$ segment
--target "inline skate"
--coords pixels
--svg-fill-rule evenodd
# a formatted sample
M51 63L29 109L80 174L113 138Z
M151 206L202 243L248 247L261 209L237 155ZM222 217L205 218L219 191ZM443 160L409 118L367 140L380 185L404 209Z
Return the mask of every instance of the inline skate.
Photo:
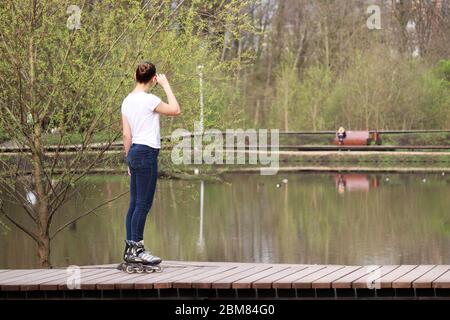
M145 249L143 241L136 242L131 240L125 240L125 247L123 257L123 261L118 267L119 270L129 273L158 272L162 272L162 267L158 265L162 262L161 258L154 256L148 251Z

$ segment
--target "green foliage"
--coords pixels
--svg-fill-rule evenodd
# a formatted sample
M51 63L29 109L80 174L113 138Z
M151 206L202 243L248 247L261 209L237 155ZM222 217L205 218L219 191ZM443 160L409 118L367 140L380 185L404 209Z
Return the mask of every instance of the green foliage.
M438 77L435 72L427 68L419 61L409 61L385 52L382 48L374 49L370 52L360 52L346 71L335 83L330 95L326 111L327 129L334 129L342 125L350 129L411 129L448 128L450 116L450 93L444 80Z
M0 126L0 143L6 141L8 138L6 131Z
M450 87L450 59L446 59L446 60L440 60L436 68L436 72L438 76L442 79L446 80Z
M442 127L447 128L450 123L450 89L446 80L439 78L433 71L427 71L418 78L417 85L418 94L416 95L417 103L420 113L420 119L423 123L427 123L430 127L435 128Z
M439 146L446 145L450 145L450 134L446 133L421 133L419 134L394 134L390 135L388 134L384 134L381 136L383 145L441 145Z
M282 54L280 65L275 78L275 89L276 94L271 116L273 126L281 128L287 132L291 127L292 123L299 119L298 113L294 111L298 103L299 89L299 85L300 85L297 72L295 68L295 57L293 52L287 50Z
M302 128L315 131L325 129L325 117L331 88L332 75L330 69L320 65L315 65L308 68L305 73L300 89L300 112L303 119Z
M304 1L286 0L273 2L274 10L267 10L270 5L266 2L256 5L255 22L266 30L255 65L250 72L248 85L245 89L248 94L242 105L248 110L247 123L256 123L263 128L268 126L287 130L317 130L321 128L335 130L341 125L355 129L412 129L416 128L445 129L450 127L449 83L450 79L449 44L446 30L449 19L443 6L440 27L431 27L436 22L433 14L425 17L407 6L380 5L383 27L379 30L369 30L365 23L367 6L364 2L339 0L321 1ZM424 37L415 35L398 27L413 21ZM314 74L318 75L325 83L314 82ZM436 32L428 32L434 28L440 28L442 37ZM258 121L252 120L257 109ZM432 0L423 6L433 6ZM446 81L446 87L442 84L441 80ZM321 75L325 71L329 75Z
M235 81L243 63L249 59L247 54L225 59L221 56L226 31L234 41L243 32L252 32L253 27L248 24L248 16L240 13L250 1L183 1L175 8L171 0L156 1L110 0L80 3L81 15L81 29L70 30L67 26L69 0L46 0L39 3L36 8L29 6L26 0L13 2L2 2L0 6L0 28L2 32L0 52L0 141L6 137L26 145L34 144L51 145L81 143L110 142L121 139L120 107L123 100L135 85L134 74L138 63L145 60L153 62L157 68L157 72L166 74L177 98L182 107L182 115L176 118L162 117L161 135L168 135L179 126L193 131L195 121L200 119L198 66L202 64L205 111L205 128L224 128L233 127L240 117L239 103L240 91ZM32 32L29 27L22 18L33 14L37 17ZM161 87L156 86L151 91L166 101L165 94ZM74 166L84 162L85 154L81 154ZM30 43L35 47L32 59L29 51ZM35 75L32 83L29 75L33 66ZM42 133L36 137L37 127ZM56 128L57 134L51 133Z
M36 66L35 97L34 105L26 103L25 114L33 114L36 122L37 112L45 118L43 129L48 132L53 128L59 128L62 133L63 143L69 143L69 137L76 133L88 137L88 133L103 132L120 133L120 106L123 99L133 87L136 64L144 59L154 62L158 72L166 74L183 109L183 115L178 119L163 119L163 134L167 134L179 126L192 130L194 121L199 118L199 86L197 66L203 65L206 120L205 127L225 127L237 119L239 112L230 112L239 97L239 90L235 90L233 80L240 68L241 60L236 58L222 60L220 56L225 28L235 36L246 30L250 30L246 16L237 14L249 3L245 1L186 1L175 11L171 1L148 1L146 8L138 1L125 0L117 1L110 0L91 2L82 7L81 28L74 31L69 30L66 25L68 16L65 12L71 1L46 0L38 9L43 11L40 24L31 35L17 15L12 4L2 4L0 25L9 45L14 45L9 40L15 37L19 39L18 46L9 48L20 63L23 72L28 72L27 45L33 35L37 54L35 58ZM2 100L17 104L22 90L15 69L7 51L1 50L0 76L4 79L11 79L8 85L2 84ZM15 6L22 9L24 15L29 9L25 1L18 1ZM165 99L165 93L158 86L153 92ZM2 112L2 120L10 125L12 120ZM20 130L8 130L19 134ZM22 79L22 85L26 83L26 79ZM15 117L21 118L16 112Z
M446 79L448 64L443 60L436 69L425 66L421 61L409 60L387 51L382 47L373 46L369 51L356 51L353 61L348 62L348 67L339 75L330 68L318 63L307 66L301 74L295 67L295 56L289 49L284 52L275 76L275 95L270 113L270 125L285 130L333 130L341 126L351 129L411 129L448 128L450 124L450 94L449 85Z

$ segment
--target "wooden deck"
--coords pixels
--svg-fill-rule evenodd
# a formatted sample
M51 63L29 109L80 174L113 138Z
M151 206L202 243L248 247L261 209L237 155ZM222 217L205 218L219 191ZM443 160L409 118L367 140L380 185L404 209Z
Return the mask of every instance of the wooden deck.
M86 266L69 270L65 268L49 269L0 270L0 299L13 299L34 298L38 299L63 298L84 298L88 299L105 298L202 298L369 298L391 297L432 298L450 298L450 265L396 265L374 266L314 265L205 262L190 262L168 261L162 264L165 270L161 273L141 274L129 274L116 270L114 265ZM79 286L73 290L70 285Z

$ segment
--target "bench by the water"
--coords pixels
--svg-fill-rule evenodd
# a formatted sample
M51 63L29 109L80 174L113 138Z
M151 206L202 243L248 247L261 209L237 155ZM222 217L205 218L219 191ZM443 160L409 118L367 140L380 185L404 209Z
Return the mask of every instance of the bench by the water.
M115 269L115 265L86 266L78 268L0 270L0 299L13 299L34 298L39 299L62 298L76 299L109 298L194 298L315 298L327 297L332 298L405 297L450 298L450 265L402 265L368 266L316 265L204 262L190 262L168 261L163 263L164 269L162 273L127 274ZM78 284L80 288L69 288Z

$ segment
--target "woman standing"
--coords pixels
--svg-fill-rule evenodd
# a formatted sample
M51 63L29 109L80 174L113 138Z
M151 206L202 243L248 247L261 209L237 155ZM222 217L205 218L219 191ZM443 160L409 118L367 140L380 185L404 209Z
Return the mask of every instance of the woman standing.
M123 142L128 165L128 174L130 178L130 203L126 219L126 232L125 249L123 257L124 261L119 267L123 270L129 272L141 272L145 270L150 271L163 260L153 255L144 248L143 236L146 218L153 202L157 179L157 159L160 147L160 134L159 115L176 116L180 114L180 107L164 74L157 74L155 66L149 62L145 62L138 65L135 76L136 82L135 88L124 100L121 107L123 130ZM167 97L168 103L163 102L159 97L146 92L157 83L163 88Z

